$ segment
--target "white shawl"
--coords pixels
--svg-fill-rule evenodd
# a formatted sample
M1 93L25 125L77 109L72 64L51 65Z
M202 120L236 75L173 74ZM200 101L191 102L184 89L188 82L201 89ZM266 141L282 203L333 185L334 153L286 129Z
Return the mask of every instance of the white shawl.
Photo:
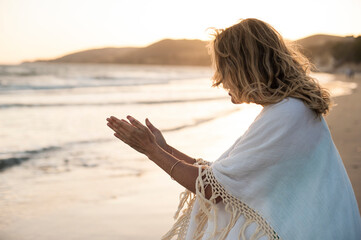
M245 231L250 224L257 223L257 227L250 239L258 239L263 236L268 236L268 239L296 239L361 240L361 223L359 211L353 189L341 159L324 118L319 119L300 99L289 97L278 103L265 106L244 134L223 154L213 164L199 158L195 165L199 165L199 175L196 182L196 195L187 190L182 193L179 208L175 216L176 222L173 227L162 239L166 240L176 236L180 239L185 239L193 206L197 200L197 224L193 239L207 239L203 236L213 236L209 239L226 239L230 231L234 231L235 224L240 217L246 218L239 230L239 239L245 239ZM215 200L218 196L222 197L226 211L230 213L231 218L224 228L219 230L215 224L217 217L217 209ZM205 189L209 184L212 188L212 196L210 200L205 199ZM188 206L180 213L186 202Z

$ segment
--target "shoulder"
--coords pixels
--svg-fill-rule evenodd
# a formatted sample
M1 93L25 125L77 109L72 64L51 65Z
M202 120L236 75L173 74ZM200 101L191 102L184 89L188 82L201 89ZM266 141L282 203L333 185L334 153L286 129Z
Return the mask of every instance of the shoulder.
M291 97L287 97L277 103L268 105L264 107L264 110L267 111L282 111L295 113L301 110L303 110L304 111L307 107L303 101L302 99Z
M262 115L266 117L267 118L275 118L280 120L284 119L289 121L291 120L296 121L301 120L305 118L315 117L315 115L313 111L300 99L292 97L288 97L284 99L277 103L268 105L264 107Z
M240 139L237 144L241 144L252 141L252 144L256 144L256 142L264 142L267 140L275 141L277 139L281 139L286 140L290 137L301 136L320 127L321 122L316 119L316 116L312 110L300 99L289 97L277 103L265 106Z
M248 132L252 132L252 131L256 134L265 133L274 134L278 134L282 132L290 134L290 132L301 131L305 128L309 128L309 125L319 124L319 122L316 118L316 115L301 99L290 97L284 99L277 103L265 106L261 112L257 117L248 130Z

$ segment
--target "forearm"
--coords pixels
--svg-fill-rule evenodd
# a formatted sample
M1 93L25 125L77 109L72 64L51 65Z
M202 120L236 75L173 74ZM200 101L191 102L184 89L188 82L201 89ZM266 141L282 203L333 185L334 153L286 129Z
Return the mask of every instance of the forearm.
M152 153L148 155L148 158L158 165L161 168L169 175L176 181L184 187L190 191L196 194L196 188L195 190L196 182L197 177L198 179L199 171L198 166L195 166L173 156L167 152L163 149L159 147L155 149ZM212 190L210 186L205 189L205 197L209 200L212 194ZM170 172L172 167L176 162L177 164L173 169L171 174ZM217 198L215 203L218 203L222 198ZM178 161L182 161L178 163Z
M193 164L197 161L193 158L181 152L175 148L167 144L167 149L165 149L167 152L176 157L176 158L186 162L186 163Z

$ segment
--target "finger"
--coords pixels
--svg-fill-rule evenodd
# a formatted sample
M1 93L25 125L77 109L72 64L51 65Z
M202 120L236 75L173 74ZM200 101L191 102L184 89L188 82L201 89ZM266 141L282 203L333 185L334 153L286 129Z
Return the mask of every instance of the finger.
M124 120L122 118L122 121L117 118L113 116L111 118L114 122L113 126L114 125L118 128L120 128L124 131L128 133L130 133L133 129L134 131L134 127L128 123Z
M121 119L120 121L125 123L129 125L130 126L132 126L129 122L123 119ZM115 117L112 118L114 119L110 119L115 122L119 121L119 119L118 119Z
M129 122L123 119L121 119L121 121L129 125L130 126L132 126Z
M149 120L150 119L146 118L146 124L150 130L151 130L153 131L158 129L155 127L154 126Z
M112 122L108 122L107 125L108 127L115 131L116 131L116 127L114 126Z
M120 121L129 125L130 127L131 125L131 124L125 120L123 119L120 120L115 117L112 116L111 118L107 118L108 122L109 122L115 126L117 126L121 127L121 125L119 124L119 120Z
M107 122L107 126L109 126L113 131L122 135L123 135L126 133L123 131L115 125L114 124L114 123L109 122L108 124Z
M114 125L115 124L115 120L111 117L110 117L105 120L109 121L107 122Z
M127 135L127 131L126 131L120 126L115 122L108 122L107 124L111 129L117 133L118 133L125 137Z
M131 116L128 115L127 117L131 124L136 127L140 129L145 129L146 127L136 119Z
M146 124L149 128L153 128L154 126L153 125L147 117L145 121L146 123Z
M115 119L114 119L110 117L110 118L105 119L107 120L107 121L112 123L116 122ZM131 126L131 124L125 120L123 119L120 121L124 121L122 122L126 123Z
M138 141L142 141L146 137L145 133L147 132L152 133L145 127L144 127L146 131L143 130L133 126L129 124L126 120L122 119L123 120L116 119L114 116L114 123L112 124L111 125L117 134L121 136L123 141L132 146ZM129 128L129 129L126 128L130 127Z

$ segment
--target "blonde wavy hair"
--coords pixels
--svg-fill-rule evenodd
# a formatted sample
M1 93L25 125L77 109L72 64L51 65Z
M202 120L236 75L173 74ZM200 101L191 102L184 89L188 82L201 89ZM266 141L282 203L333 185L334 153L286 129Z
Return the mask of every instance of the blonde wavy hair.
M282 36L269 24L254 18L240 19L238 23L225 29L209 28L215 31L211 33L214 37L207 45L209 53L212 59L212 65L215 71L212 80L213 80L212 87L217 87L222 84L223 88L230 91L236 99L238 103L254 103L262 105L266 105L279 102L287 97L294 97L302 100L311 109L316 113L316 117L321 118L322 114L326 115L329 111L331 106L330 94L327 88L322 88L317 80L309 75L311 70L317 70L315 66L299 51L299 46L293 42L283 40Z

